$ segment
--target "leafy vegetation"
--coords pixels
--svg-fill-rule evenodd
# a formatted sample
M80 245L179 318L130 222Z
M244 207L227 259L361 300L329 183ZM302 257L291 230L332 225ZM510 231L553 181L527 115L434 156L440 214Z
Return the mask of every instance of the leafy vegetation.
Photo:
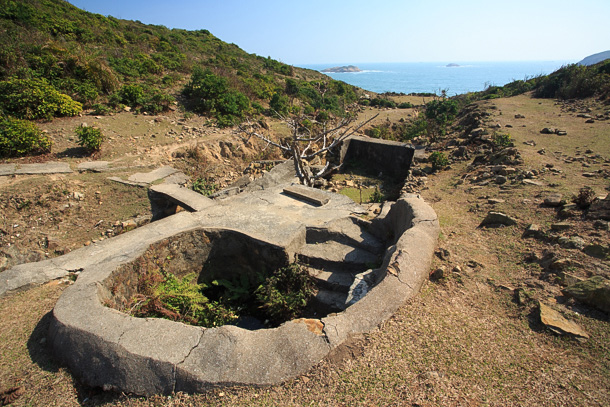
M205 178L200 177L196 179L193 183L191 187L192 190L206 196L208 196L214 193L218 190L218 186L215 184L209 181Z
M492 135L492 140L494 144L498 147L506 147L513 146L513 142L511 137L510 134L498 133L494 133L493 137Z
M11 79L0 82L0 107L5 114L14 116L21 119L44 119L49 120L54 117L65 116L74 116L82 111L82 104L73 100L67 95L61 93L44 79L25 79L11 78Z
M575 64L569 64L548 75L543 75L513 81L503 86L488 86L483 92L476 92L458 96L455 99L464 105L477 100L516 96L528 92L532 91L534 97L545 98L570 99L596 96L606 100L610 100L610 61L605 61L591 66L587 66Z
M277 323L295 318L307 305L308 300L314 295L314 285L309 274L297 264L291 264L291 265L278 269L261 285L256 289L255 293L256 299L260 306L268 315L271 320Z
M432 169L436 171L440 170L448 166L449 165L449 161L447 157L444 153L439 151L432 152L428 159L432 166Z
M221 326L235 321L237 317L233 312L217 302L210 301L203 293L207 285L194 283L195 277L194 273L179 279L171 273L167 273L160 269L145 270L140 276L138 283L138 292L132 300L133 305L131 311L132 315L142 317L159 317L207 327Z
M236 323L241 316L254 316L273 325L278 325L299 315L303 311L314 292L314 284L308 273L297 264L292 264L270 273L257 273L253 275L241 274L236 278L231 280L221 279L215 280L209 284L197 284L194 272L180 279L170 272L166 272L161 264L159 268L147 269L139 276L137 293L131 300L130 310L133 315L143 317L159 317L201 326L210 327Z
M95 127L87 126L81 126L76 128L75 132L78 139L78 144L86 149L91 152L99 151L102 143L104 139L101 129Z
M29 154L41 153L50 151L51 146L51 142L45 134L41 132L39 128L33 123L29 121L17 119L9 117L10 118L0 118L0 157L10 157L23 156Z

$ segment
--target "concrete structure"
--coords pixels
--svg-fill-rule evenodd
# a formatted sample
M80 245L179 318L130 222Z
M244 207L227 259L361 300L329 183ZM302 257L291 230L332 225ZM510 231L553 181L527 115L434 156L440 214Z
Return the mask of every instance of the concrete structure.
M152 187L156 200L182 206L188 210L161 219L145 226L55 259L19 266L0 274L0 293L74 270L82 271L74 285L66 289L53 310L49 341L55 353L77 377L89 385L144 395L177 391L200 392L212 386L238 384L262 385L278 383L305 372L353 335L371 331L388 318L411 296L416 293L427 276L439 231L438 220L433 210L418 196L404 195L394 203L385 203L379 216L371 220L364 219L365 209L344 196L317 190L311 190L320 206L283 192L295 181L291 172L292 162L277 167L266 176L244 188L247 192L212 200L177 187ZM198 272L200 280L215 278L208 273L250 273L265 266L273 268L296 260L308 264L319 288L315 301L321 313L314 318L289 321L276 328L252 330L231 326L203 328L157 318L136 318L120 311L122 303L133 294L139 271L153 258L169 259L168 267L178 276L194 271ZM307 187L299 187L299 194L307 194Z

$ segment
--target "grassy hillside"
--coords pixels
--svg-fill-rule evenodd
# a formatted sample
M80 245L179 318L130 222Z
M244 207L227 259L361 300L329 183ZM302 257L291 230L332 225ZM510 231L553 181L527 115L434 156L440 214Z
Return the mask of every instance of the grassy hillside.
M271 103L273 110L285 112L297 105L311 113L324 111L339 114L344 105L355 100L355 88L333 80L317 72L293 67L271 59L247 53L234 44L225 43L206 30L189 31L102 16L83 11L62 0L0 0L0 89L3 95L0 99L0 110L4 116L13 116L22 119L42 119L77 114L81 108L94 108L96 115L127 106L137 110L158 113L171 107L176 101L188 108L217 117L221 125L233 124L249 114L264 113ZM231 95L219 101L213 99L226 94ZM189 82L193 73L197 76Z

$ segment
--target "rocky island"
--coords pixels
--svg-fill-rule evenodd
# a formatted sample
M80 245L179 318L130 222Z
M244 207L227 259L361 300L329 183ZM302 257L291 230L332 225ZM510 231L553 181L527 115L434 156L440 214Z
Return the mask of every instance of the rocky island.
M320 72L325 73L345 73L356 72L360 72L362 71L358 67L353 65L352 65L347 66L335 67L325 69Z
M458 67L461 65L454 63L450 63L445 66L447 67Z

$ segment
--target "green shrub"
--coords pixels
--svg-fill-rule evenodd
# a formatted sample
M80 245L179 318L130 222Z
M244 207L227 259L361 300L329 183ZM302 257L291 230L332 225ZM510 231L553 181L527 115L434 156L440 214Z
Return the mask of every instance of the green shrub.
M271 320L277 322L289 320L295 318L306 307L308 300L314 295L314 285L311 278L307 272L297 264L293 264L279 269L261 285L256 289L255 293L257 301L261 304L261 308L267 313Z
M5 81L0 81L0 108L7 114L15 116L22 119L44 119L49 120L55 116L74 116L78 114L82 111L82 107L81 103L74 101L67 95L61 93L44 79L19 79L13 78Z
M191 80L185 87L182 92L187 98L192 109L199 113L209 113L215 116L220 127L226 127L238 123L250 107L249 99L242 93L229 87L227 79L215 74L209 69L203 70L195 67Z
M500 147L506 147L513 146L513 143L510 134L495 133L492 138L493 143L497 146Z
M78 138L78 144L83 147L90 151L99 151L99 150L104 139L104 137L100 129L98 128L87 126L79 126L75 132Z
M449 165L449 161L447 157L444 153L438 151L434 151L429 157L429 161L432 165L432 169L436 171L444 168L448 166Z
M189 274L179 279L173 274L157 270L146 270L140 277L138 283L139 292L132 300L131 314L135 316L144 317L154 316L206 327L212 327L224 325L233 322L237 319L235 313L216 302L210 301L202 292L207 287L203 284L194 284L195 274Z
M29 121L12 118L9 117L4 119L0 118L0 156L7 157L21 156L51 151L51 142L45 134L41 132L39 128L33 123Z
M124 85L119 91L120 103L122 103L133 108L134 108L143 104L144 94L143 88L139 85Z
M218 190L218 186L204 178L197 178L193 183L191 187L192 190L206 196L208 196L214 193Z

